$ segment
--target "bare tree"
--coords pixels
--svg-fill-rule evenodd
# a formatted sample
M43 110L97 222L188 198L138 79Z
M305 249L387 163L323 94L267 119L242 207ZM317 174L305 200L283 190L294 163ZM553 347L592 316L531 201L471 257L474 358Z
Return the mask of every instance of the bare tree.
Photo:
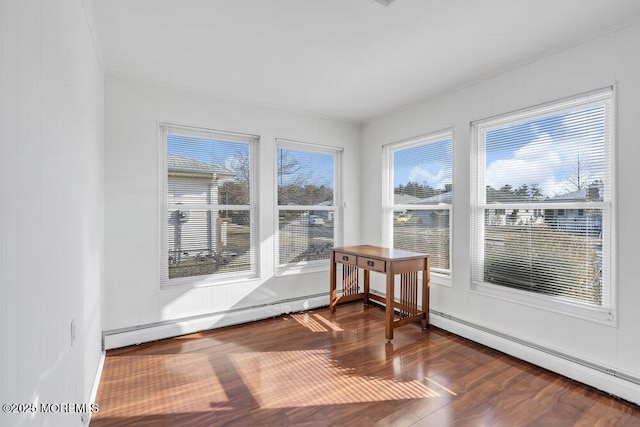
M569 192L578 191L588 187L589 183L593 181L592 167L591 166L587 159L586 160L579 150L576 155L576 159L574 163L570 165L570 166L565 177L566 184L563 188L564 191Z
M249 186L250 178L250 164L249 153L244 151L239 150L234 154L230 169L236 174L234 179L225 181L220 184L218 192L221 204L239 205L248 204L250 199L250 190Z
M282 205L294 202L295 194L295 190L303 187L307 184L311 177L311 170L308 163L291 156L291 151L279 148L277 155L278 195L278 202Z

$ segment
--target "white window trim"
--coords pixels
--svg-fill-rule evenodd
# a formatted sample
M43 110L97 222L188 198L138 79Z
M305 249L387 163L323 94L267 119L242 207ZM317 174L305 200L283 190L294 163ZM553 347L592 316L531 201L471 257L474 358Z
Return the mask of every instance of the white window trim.
M475 121L470 124L471 150L472 154L471 193L472 210L471 221L471 292L515 303L594 322L613 327L618 326L617 305L617 285L616 241L617 237L616 216L616 207L617 199L615 190L617 177L615 164L616 156L616 85L613 86L497 116ZM603 241L603 248L607 247L609 254L608 272L609 284L609 305L605 307L596 307L570 300L516 289L476 280L474 270L483 267L483 246L477 243L484 240L484 212L486 208L498 209L506 207L513 208L540 209L564 209L596 207L603 209L603 217L607 215L610 229ZM479 130L505 123L514 124L549 115L573 110L576 106L585 107L600 103L605 100L610 110L610 121L606 138L609 142L605 147L605 194L610 199L603 202L589 202L589 204L578 202L538 204L534 203L523 205L514 204L486 205L486 193L480 190L485 187L483 173L478 166L486 163L484 146L485 140L479 137Z
M334 246L342 245L343 231L342 175L342 154L345 148L275 137L274 147L274 183L274 239L273 260L275 267L275 276L281 276L328 271L330 267L327 260L305 261L292 264L279 264L279 246L280 242L279 229L279 214L281 210L298 210L302 211L311 210L325 210L334 212ZM280 147L303 151L334 155L334 206L296 205L279 206L278 202L277 154Z
M447 138L454 140L454 132L453 127L386 144L382 146L383 169L382 180L382 184L383 216L382 220L383 228L383 241L386 246L393 247L393 211L400 209L413 209L417 210L424 209L430 210L437 209L449 209L449 230L450 234L449 245L450 267L448 273L442 273L432 268L431 273L431 283L449 287L453 286L453 220L454 204L426 205L394 205L393 178L393 163L391 159L391 152L397 150L404 149L421 144L440 141ZM452 170L455 168L452 157Z
M176 288L194 288L215 286L241 282L260 281L260 248L258 244L259 228L259 214L257 193L259 194L258 182L259 170L258 143L260 139L260 135L230 131L223 131L202 126L188 125L165 121L159 121L157 125L160 150L158 173L159 203L158 217L160 242L159 267L159 283L161 291ZM167 234L168 224L167 212L168 208L167 194L168 188L167 161L167 137L169 129L176 129L185 134L202 137L202 133L207 132L241 136L253 140L249 144L250 159L253 159L252 164L250 187L252 205L241 205L236 207L240 209L248 209L250 213L250 222L254 223L255 231L250 241L252 252L252 263L254 270L247 272L235 272L202 276L198 276L169 279L168 274L168 238ZM236 205L211 205L201 206L193 205L182 205L190 209L207 209L216 208L231 209Z

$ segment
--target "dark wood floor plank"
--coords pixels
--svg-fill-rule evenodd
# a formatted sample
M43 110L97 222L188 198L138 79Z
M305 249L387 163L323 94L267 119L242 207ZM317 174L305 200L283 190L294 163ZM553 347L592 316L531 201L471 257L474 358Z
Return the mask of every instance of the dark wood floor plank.
M396 329L391 344L384 337L384 310L376 306L365 307L358 302L340 305L334 314L326 308L297 313L248 324L213 330L107 352L97 398L100 409L93 417L91 426L321 426L338 425L361 426L554 426L640 426L640 409L630 403L615 399L588 387L434 327L423 331L417 323Z

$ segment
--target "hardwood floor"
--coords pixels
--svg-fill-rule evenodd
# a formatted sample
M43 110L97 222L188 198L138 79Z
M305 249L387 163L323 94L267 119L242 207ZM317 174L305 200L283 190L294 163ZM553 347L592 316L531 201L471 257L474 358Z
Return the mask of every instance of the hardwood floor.
M225 328L107 352L97 398L99 412L93 415L91 426L241 426L262 425L326 426L331 425L372 426L640 426L640 407L612 398L596 390L433 327L423 331L418 324L399 327L391 344L384 339L384 310L377 306L365 307L358 302L339 305L335 314L324 308L233 327Z

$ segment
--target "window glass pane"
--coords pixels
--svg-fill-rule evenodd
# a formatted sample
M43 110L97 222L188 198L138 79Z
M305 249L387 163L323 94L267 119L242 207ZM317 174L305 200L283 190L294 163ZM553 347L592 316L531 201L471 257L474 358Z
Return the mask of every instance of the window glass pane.
M283 147L279 147L277 153L278 205L296 205L309 206L313 205L328 206L334 206L334 154L297 150Z
M604 156L605 126L605 107L601 105L536 118L520 123L492 127L486 130L486 162L485 183L487 203L532 202L543 200L566 201L603 199L605 178Z
M563 216L558 209L531 210L527 213L517 209L495 210L489 209L485 211L484 268L484 281L492 283L544 294L568 298L590 304L602 306L602 209L584 209L581 216L578 209L566 209Z
M449 254L450 242L450 209L420 209L418 210L402 210L394 211L393 238L393 248L429 254L431 259L431 269L450 270Z
M162 284L183 283L188 281L169 282L173 279L224 280L224 276L236 278L240 272L245 277L256 273L255 214L251 184L253 177L251 152L258 137L251 135L161 124L161 130L166 139L166 199L166 234L162 242L161 279ZM226 206L231 209L219 209Z
M452 139L450 134L445 135L441 134L426 138L413 144L390 149L392 176L393 211L392 244L394 248L430 254L432 271L448 275L450 271L450 208L452 204L453 189L452 182Z
M334 243L334 212L330 210L309 211L291 210L281 210L279 221L279 264L293 264L307 261L326 260L330 259L330 250Z
M179 203L238 205L250 203L250 156L249 144L188 136L169 134L167 138L168 194L168 204Z
M451 203L452 179L452 139L446 139L439 141L431 142L393 151L393 182L394 204L430 204Z
M478 151L477 184L475 192L473 283L479 285L487 283L556 297L552 304L568 301L611 309L612 299L612 148L612 90L602 91L473 124L474 142Z
M189 277L234 272L245 272L252 270L251 228L248 220L250 211L184 210L171 208L168 212L168 262L169 278Z

